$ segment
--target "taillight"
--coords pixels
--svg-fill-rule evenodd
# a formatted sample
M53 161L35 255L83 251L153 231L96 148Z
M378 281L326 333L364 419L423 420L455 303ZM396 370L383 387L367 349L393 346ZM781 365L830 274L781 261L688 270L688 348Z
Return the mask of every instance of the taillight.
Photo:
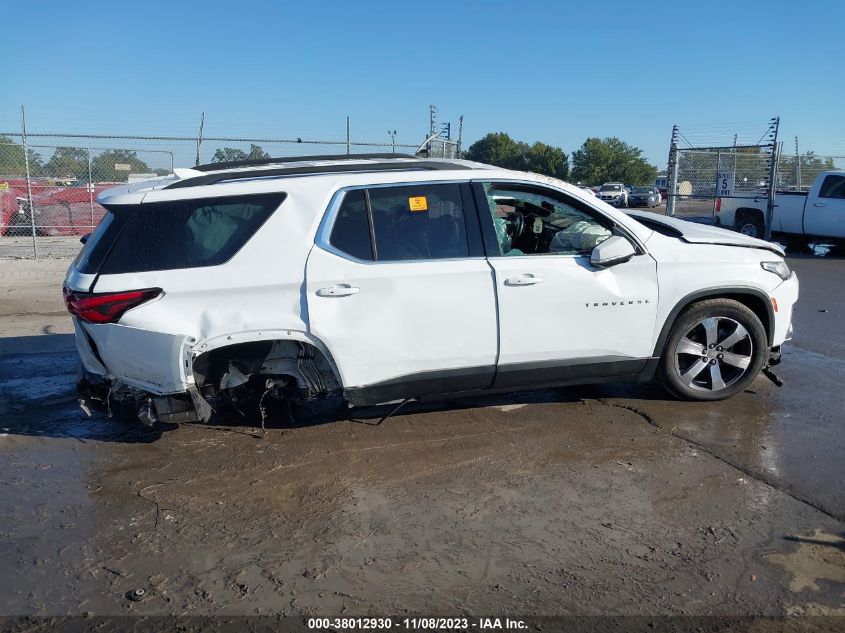
M717 197L715 207L715 212L718 213L720 212L721 208L721 198L719 197Z
M90 323L116 323L126 311L159 296L163 291L159 288L155 288L113 293L87 293L74 291L64 286L63 291L65 303L70 314Z

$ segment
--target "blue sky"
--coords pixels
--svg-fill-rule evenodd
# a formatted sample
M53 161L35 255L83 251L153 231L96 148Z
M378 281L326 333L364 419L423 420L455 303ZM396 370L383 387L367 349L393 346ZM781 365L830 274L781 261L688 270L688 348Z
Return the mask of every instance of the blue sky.
M458 2L332 2L173 2L23 2L5 3L0 55L3 62L3 88L0 92L0 130L19 130L21 103L26 105L30 132L194 134L202 111L206 112L206 135L274 136L344 139L346 115L350 115L354 140L388 140L387 129L398 129L397 142L422 142L427 128L429 103L437 104L441 119L454 121L463 113L465 143L492 131L505 131L521 141L541 140L572 152L589 136L617 136L639 147L657 166L665 165L671 126L679 122L692 140L757 140L772 115L781 115L781 137L791 149L795 134L804 148L824 154L845 154L845 83L843 77L845 1L676 2Z

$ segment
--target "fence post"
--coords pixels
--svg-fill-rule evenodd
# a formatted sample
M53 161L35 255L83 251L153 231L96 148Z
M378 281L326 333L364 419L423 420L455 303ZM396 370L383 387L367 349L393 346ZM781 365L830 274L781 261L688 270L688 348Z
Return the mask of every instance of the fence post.
M670 158L671 170L669 175L668 192L668 196L666 212L666 216L675 216L675 211L677 188L677 182L679 170L679 149L676 143L673 143L670 153Z
M716 189L715 194L713 201L712 218L715 224L715 220L717 212L717 205L719 197L719 190L720 186L719 179L719 172L721 168L721 149L717 149L716 174Z
M91 152L90 148L86 148L87 156L88 178L89 203L90 217L90 223L93 231L94 223L93 194L94 187L93 185Z
M22 144L24 156L26 181L27 187L27 195L30 218L31 229L33 245L33 254L35 259L38 260L38 252L36 236L35 213L32 197L31 181L27 140L26 132L25 113L24 107L22 104L21 109L22 137Z
M350 118L348 115L346 118L346 154L350 156L351 150L350 124Z

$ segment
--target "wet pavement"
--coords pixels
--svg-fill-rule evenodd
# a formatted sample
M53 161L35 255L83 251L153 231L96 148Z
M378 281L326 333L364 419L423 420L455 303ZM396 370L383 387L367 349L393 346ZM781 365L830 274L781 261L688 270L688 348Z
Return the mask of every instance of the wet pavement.
M616 385L560 389L408 407L378 427L378 410L341 420L318 416L272 420L267 437L261 437L256 420L217 419L211 424L147 430L135 422L86 418L72 399L76 359L57 289L65 263L13 264L19 269L0 284L0 500L0 614L347 614L452 613L719 615L845 614L845 332L844 259L791 257L803 285L794 338L778 371L787 383L781 389L760 377L749 390L726 402L693 404L673 401L657 387Z

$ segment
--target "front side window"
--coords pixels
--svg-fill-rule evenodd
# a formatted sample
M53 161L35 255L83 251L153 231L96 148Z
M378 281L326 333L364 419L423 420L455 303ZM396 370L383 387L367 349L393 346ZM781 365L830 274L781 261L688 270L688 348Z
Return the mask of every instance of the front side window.
M464 216L459 184L424 184L374 188L368 190L378 261L398 261L455 258L469 257L469 253Z
M824 198L836 198L840 199L845 198L845 176L835 175L828 175L823 182L820 190L819 197Z
M486 183L484 189L494 224L500 254L507 256L552 254L575 255L589 255L595 246L613 235L611 221L576 207L562 194L537 187Z

